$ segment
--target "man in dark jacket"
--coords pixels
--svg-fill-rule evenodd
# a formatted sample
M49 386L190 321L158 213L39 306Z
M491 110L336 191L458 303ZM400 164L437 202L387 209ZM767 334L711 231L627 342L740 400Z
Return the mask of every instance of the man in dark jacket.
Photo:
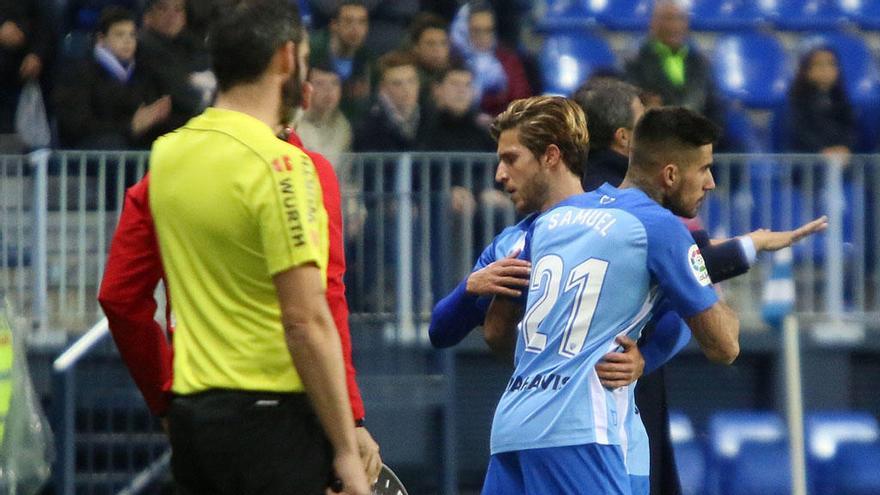
M357 128L355 133L354 150L359 152L366 151L397 152L416 150L425 133L426 121L418 101L419 93L419 80L414 57L409 52L393 51L382 56L378 61L379 79L379 87L375 101L366 117Z
M339 4L330 20L328 28L313 35L310 40L310 59L313 64L333 67L343 83L340 108L352 124L356 127L369 109L371 90L371 67L373 60L364 44L369 31L369 11L361 1L345 0Z
M489 133L487 126L479 122L480 116L474 104L475 94L473 84L473 74L464 64L455 64L444 71L432 85L433 110L429 115L429 130L420 147L427 151L477 151L494 152L495 144Z
M626 76L629 81L648 93L647 105L681 105L702 114L720 126L724 124L724 110L714 82L710 62L700 53L695 45L688 42L689 32L689 15L680 4L672 0L660 0L655 5L651 19L649 36L639 49L637 56L626 64Z
M99 23L93 55L83 62L77 70L71 72L68 80L60 82L55 94L60 138L62 147L88 149L124 149L147 147L150 143L144 139L147 133L168 118L171 108L170 96L155 97L134 62L137 45L135 19L132 13L124 8L112 6L103 10Z
M143 30L140 35L136 62L144 74L160 93L170 95L172 100L171 114L165 123L150 133L153 138L182 126L192 117L201 112L210 102L216 87L216 81L211 70L210 57L204 40L193 35L187 28L186 0L149 0L143 18Z

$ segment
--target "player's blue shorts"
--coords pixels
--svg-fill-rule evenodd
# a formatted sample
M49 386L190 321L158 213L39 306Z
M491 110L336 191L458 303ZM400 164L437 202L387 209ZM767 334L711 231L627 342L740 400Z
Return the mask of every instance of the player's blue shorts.
M575 495L582 494L627 495L647 495L647 477L632 477L641 479L634 480L627 474L621 449L615 445L588 444L583 445L521 450L491 455L482 495L543 494ZM644 491L633 492L633 487L644 485Z

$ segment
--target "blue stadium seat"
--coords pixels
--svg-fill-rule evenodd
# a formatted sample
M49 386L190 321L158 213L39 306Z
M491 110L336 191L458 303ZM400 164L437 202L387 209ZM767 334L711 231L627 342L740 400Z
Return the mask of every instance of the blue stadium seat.
M715 64L716 79L720 89L728 99L741 102L745 107L768 109L780 104L784 100L790 75L786 53L777 38L769 34L754 32L725 35L717 41L712 58Z
M698 495L702 493L705 484L706 464L704 447L697 441L691 421L685 414L679 411L671 411L669 417L670 434L683 495Z
M297 3L298 3L299 11L303 24L307 27L311 27L313 19L312 15L310 2L307 0L298 0Z
M806 436L810 454L814 457L820 459L832 459L837 453L838 445L845 442L854 442L871 443L880 440L880 427L876 418L871 414L866 412L846 411L835 411L831 412L818 412L808 414L805 421Z
M759 9L754 1L746 0L694 0L691 10L691 28L698 31L727 31L752 30L757 25L765 21L765 14Z
M880 3L875 0L838 0L838 4L841 11L852 21L859 25L862 29L871 30L876 30L880 29Z
M810 464L811 473L816 491L816 495L831 495L837 493L835 475L836 463L839 447L846 443L876 443L880 437L880 428L877 420L873 415L863 412L839 411L808 414L805 420L806 443Z
M836 493L851 495L875 495L880 493L880 448L880 443L875 442L870 444L864 443L846 443L839 446L835 471L836 485Z
M680 411L671 411L669 414L669 425L671 441L674 443L682 443L695 441L695 435L692 423L689 417Z
M599 22L609 29L624 31L643 31L647 30L653 6L653 0L588 0L596 14Z
M581 85L596 68L616 67L616 60L614 55L606 41L594 35L583 33L575 36L561 34L550 36L545 39L540 58L540 67L542 80L545 93L554 94L569 95Z
M770 147L769 142L765 142L756 130L751 118L745 110L736 106L730 106L725 113L724 130L723 138L726 144L731 148L728 152L745 153L751 153L770 152Z
M556 33L592 27L596 22L596 15L590 8L589 0L542 0L534 4L532 11L536 21L536 27L539 32Z
M680 443L673 443L673 449L681 487L682 491L682 495L700 495L704 493L706 470L706 458L704 449L702 445L695 441Z
M786 437L786 428L781 418L776 412L762 411L727 411L715 413L710 419L709 428L709 463L707 473L707 492L711 495L720 495L726 489L731 478L731 471L734 461L741 456L741 448L745 442L758 443L768 445L780 442Z
M741 445L740 453L731 464L728 481L723 491L724 495L790 495L792 490L789 447L787 442L746 442Z
M846 20L846 16L839 6L836 0L776 0L775 5L775 11L774 24L780 29L794 31L815 31L836 29L842 26Z

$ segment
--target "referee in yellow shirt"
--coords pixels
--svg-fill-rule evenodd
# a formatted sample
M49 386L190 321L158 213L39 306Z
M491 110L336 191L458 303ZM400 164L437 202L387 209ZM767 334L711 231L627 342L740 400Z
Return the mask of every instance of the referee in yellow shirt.
M154 144L150 161L150 205L175 312L173 400L168 415L174 477L183 494L322 494L334 472L350 495L370 492L358 452L345 383L341 346L324 294L328 253L327 218L314 166L303 152L276 137L286 113L297 105L307 67L306 50L298 14L283 0L245 0L219 18L210 35L213 63L220 90L215 105Z

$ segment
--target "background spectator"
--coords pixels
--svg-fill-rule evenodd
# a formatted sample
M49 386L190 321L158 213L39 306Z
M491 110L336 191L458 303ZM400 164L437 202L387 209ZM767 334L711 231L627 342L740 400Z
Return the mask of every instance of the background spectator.
M147 132L168 118L171 108L171 97L165 96L150 102L149 91L134 62L137 45L135 18L131 12L121 7L108 7L103 11L98 26L93 56L86 60L63 81L58 86L55 97L61 146L71 148L94 149L122 149L144 147L148 144L143 138Z
M718 125L724 125L724 110L714 82L710 63L689 40L689 13L674 0L659 0L655 5L651 18L649 36L640 47L636 56L626 63L626 76L629 81L646 92L645 99L646 106L667 105L681 105L704 115Z
M371 58L364 45L369 29L369 15L367 7L361 2L345 0L336 9L327 29L315 33L311 38L310 46L311 50L310 61L314 66L331 66L342 80L342 97L340 107L350 122L356 125L369 108L371 93Z
M20 94L24 83L28 81L37 81L42 74L51 48L50 30L46 24L46 18L40 10L38 0L0 0L0 152L13 153L22 151L24 147L15 134L14 121Z
M458 12L451 31L452 43L465 60L475 76L475 86L481 109L492 116L497 115L513 100L532 96L532 91L525 69L519 56L516 52L501 45L497 40L495 28L495 13L487 3L473 2L463 6Z
M295 125L296 131L307 148L323 154L331 163L336 170L338 175L345 175L340 173L340 154L351 151L352 141L352 129L348 120L339 108L341 97L341 81L339 76L330 66L313 65L310 70L309 79L313 89L310 104L307 110L301 113Z
M392 51L382 56L378 61L379 85L375 103L355 134L355 151L382 151L389 152L413 150L417 148L425 131L425 121L422 117L422 111L418 101L419 93L419 81L415 59L410 53L402 51Z
M473 74L465 65L454 65L445 70L442 74L432 85L433 104L434 110L430 115L429 127L430 131L426 133L421 148L430 151L480 151L493 152L496 147L486 125L480 122L479 115L474 104Z
M211 71L210 57L203 39L193 35L187 28L186 0L150 0L143 15L143 29L140 35L136 61L144 75L160 94L171 95L172 105L170 117L162 124L149 133L148 140L178 127L203 110L211 101L217 83Z
M441 77L450 64L450 45L447 31L448 25L444 19L432 13L424 13L415 17L411 23L409 36L410 48L416 60L420 82L420 103L425 104L431 101L431 87L434 81Z
M832 154L849 154L856 138L856 127L852 108L848 99L839 69L838 58L833 50L827 47L817 47L809 51L800 59L798 71L788 93L788 111L789 149L793 151Z
M586 113L590 145L582 183L584 191L593 191L606 182L616 186L622 182L628 168L629 148L635 124L645 110L640 97L640 90L632 85L607 76L593 78L576 91L573 98Z

